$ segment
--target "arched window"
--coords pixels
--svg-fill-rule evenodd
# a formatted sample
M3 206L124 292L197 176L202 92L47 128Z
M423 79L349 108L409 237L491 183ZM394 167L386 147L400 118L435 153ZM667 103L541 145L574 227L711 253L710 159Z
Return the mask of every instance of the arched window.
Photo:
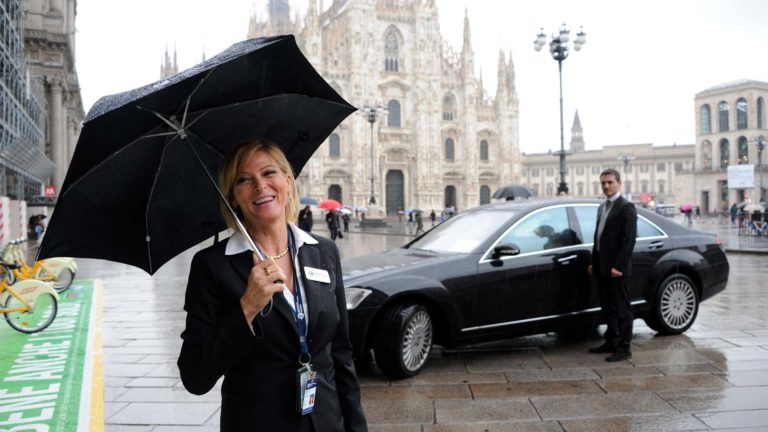
M480 187L480 205L489 204L491 201L491 194L490 189L488 186L484 185Z
M454 150L454 140L451 138L449 138L445 140L445 159L449 161L453 161L455 157Z
M592 188L593 192L592 192L594 196L598 196L600 193L599 187L599 183L597 182L593 182L592 184Z
M584 183L582 182L578 182L577 185L577 195L580 196L584 196Z
M483 161L488 161L489 159L489 155L488 142L485 140L481 140L480 145L480 160Z
M738 138L738 164L749 164L748 147L748 141L746 137L743 136Z
M540 195L540 188L538 183L534 183L532 186L532 188L537 196Z
M388 121L387 126L392 127L401 127L401 118L400 105L399 101L393 99L389 101L387 106L388 114Z
M737 115L737 129L741 130L742 129L748 129L748 122L747 118L748 110L748 105L746 99L742 98L739 98L736 103Z
M757 102L757 128L762 130L765 126L765 121L764 116L765 118L764 107L764 101L763 97L758 97Z
M329 156L337 158L340 157L340 139L338 134L332 133L329 138Z
M700 134L711 134L711 108L707 103L701 106L700 120L701 122L701 129Z
M443 99L443 121L452 121L454 118L454 106L455 106L453 97L449 94L446 94Z
M727 168L729 161L730 145L728 139L722 139L720 142L720 168Z
M663 180L658 180L657 185L657 193L660 194L665 194L665 181Z
M548 183L546 186L546 196L554 196L554 186L552 183Z
M642 180L641 183L641 192L648 192L648 181L646 180Z
M702 161L703 169L712 169L713 165L712 144L710 140L704 140L701 147Z
M385 34L385 71L392 72L399 72L399 42L396 33L392 28Z
M727 102L721 101L718 105L718 109L719 121L718 119L719 132L727 132L729 129L729 107Z

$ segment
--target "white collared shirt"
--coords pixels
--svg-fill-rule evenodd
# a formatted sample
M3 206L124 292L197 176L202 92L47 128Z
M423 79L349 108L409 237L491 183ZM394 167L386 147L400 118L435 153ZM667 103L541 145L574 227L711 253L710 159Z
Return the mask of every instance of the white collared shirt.
M301 293L305 316L308 324L309 314L306 293L301 281L298 257L298 252L303 244L317 244L318 242L310 235L302 230L292 223L287 223L293 234L295 244L296 252L295 256L293 256L294 268L296 275L295 281ZM228 240L225 251L225 255L235 255L246 251L250 251L250 247L244 235L238 230ZM284 286L282 293L284 297L293 310L297 310L294 300L294 296L288 288Z

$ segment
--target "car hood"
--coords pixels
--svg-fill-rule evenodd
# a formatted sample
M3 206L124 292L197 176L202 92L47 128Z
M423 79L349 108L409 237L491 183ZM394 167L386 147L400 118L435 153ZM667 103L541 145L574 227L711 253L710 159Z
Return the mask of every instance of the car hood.
M345 286L364 286L379 278L391 276L395 273L402 275L406 273L420 273L427 267L439 264L443 268L451 262L463 258L467 254L450 254L420 250L399 248L384 252L344 259L342 262L343 276Z

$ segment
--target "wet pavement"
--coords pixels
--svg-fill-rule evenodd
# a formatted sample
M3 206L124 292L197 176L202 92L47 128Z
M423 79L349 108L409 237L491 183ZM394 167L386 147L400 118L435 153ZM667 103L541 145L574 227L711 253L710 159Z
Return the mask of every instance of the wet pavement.
M576 339L546 334L455 350L436 349L424 372L413 378L399 381L386 380L371 363L363 363L359 372L364 407L372 431L388 432L511 431L698 431L713 430L768 431L768 289L764 275L768 239L739 238L736 228L713 219L694 223L694 227L716 232L730 251L731 276L726 290L702 304L695 325L682 336L658 337L640 320L635 321L632 359L617 364L605 363L603 355L585 353L588 347L601 343L598 333ZM113 432L218 431L220 394L218 387L202 397L189 394L182 388L175 363L181 343L179 336L184 327L183 295L193 249L168 263L153 278L130 266L92 260L80 260L78 277L104 279L103 346L105 365L105 431ZM374 234L361 232L355 227L337 243L345 258L399 246L410 239L407 226L395 222Z

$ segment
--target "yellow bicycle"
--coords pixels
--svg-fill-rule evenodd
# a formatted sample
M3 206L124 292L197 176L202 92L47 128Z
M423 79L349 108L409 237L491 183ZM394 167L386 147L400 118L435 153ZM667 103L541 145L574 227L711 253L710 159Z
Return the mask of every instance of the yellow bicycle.
M18 279L35 279L43 281L52 282L55 290L58 292L62 292L69 288L73 282L77 267L76 261L72 258L66 257L52 258L36 261L33 266L29 266L26 262L23 244L26 240L20 239L9 242L2 254L2 260L6 262L19 264L20 268L12 271L10 277L9 283L12 284Z
M57 313L59 296L50 283L32 279L22 280L12 284L8 284L8 275L21 266L17 264L0 261L0 268L3 274L2 281L0 281L0 312L11 327L23 333L33 333L41 331L48 327L54 320Z

